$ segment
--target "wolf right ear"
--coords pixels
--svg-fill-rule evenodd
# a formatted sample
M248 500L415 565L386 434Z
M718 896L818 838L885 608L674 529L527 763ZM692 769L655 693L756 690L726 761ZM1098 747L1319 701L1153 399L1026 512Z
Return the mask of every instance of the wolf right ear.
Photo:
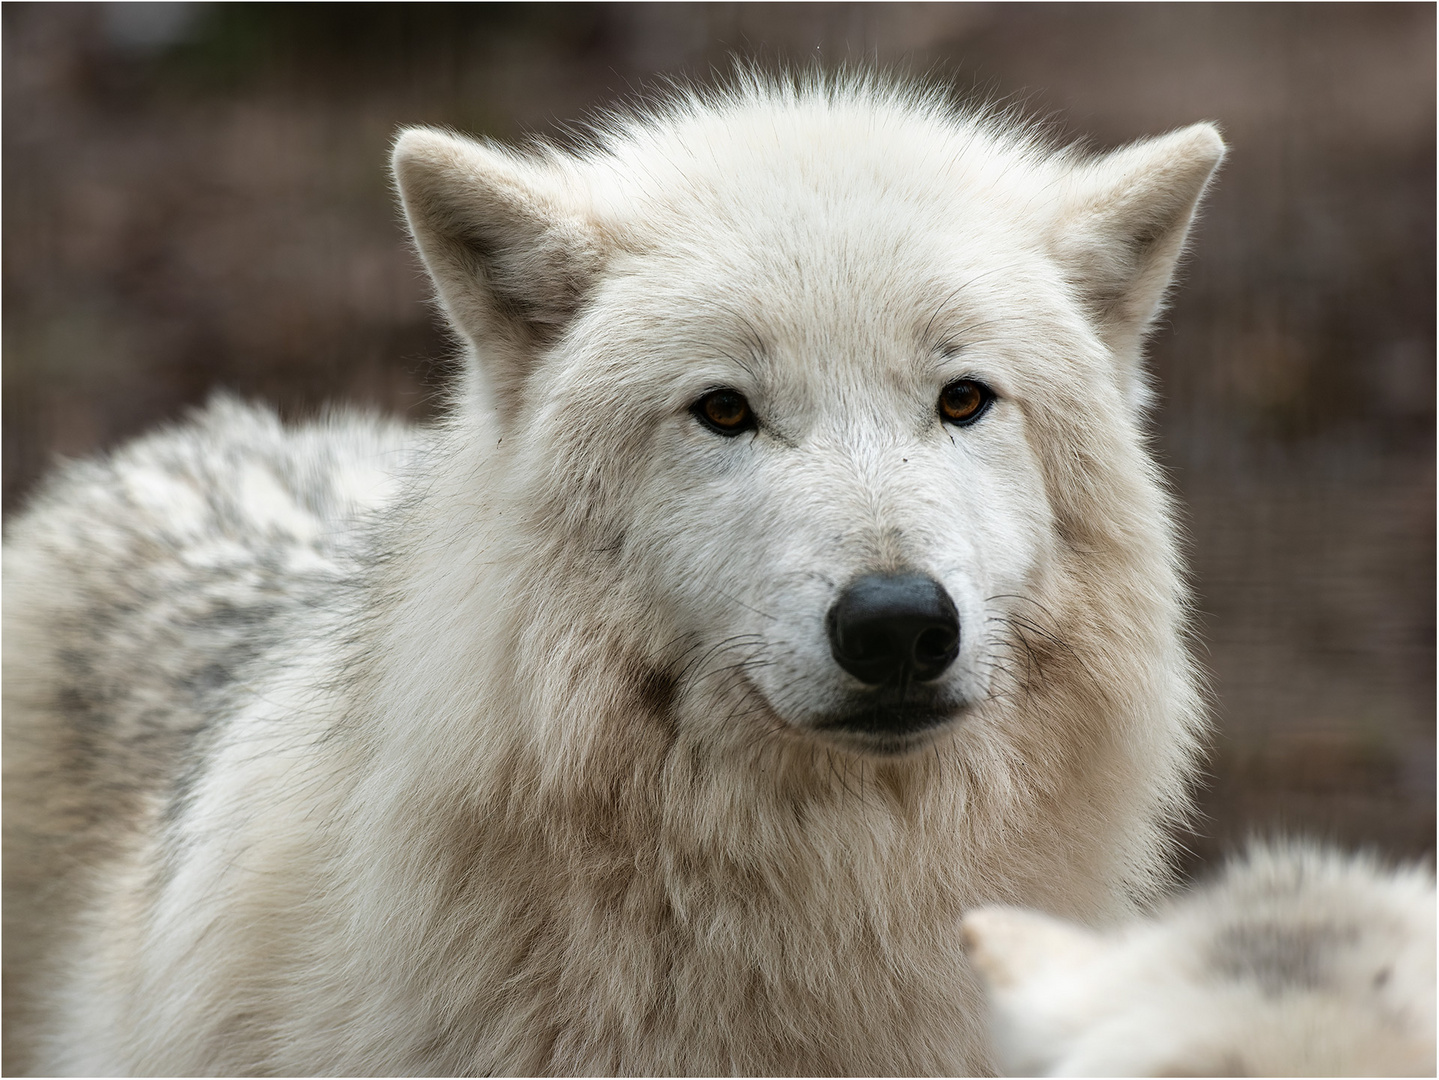
M429 128L412 128L402 133L393 150L392 165L409 227L452 324L475 347L497 406L507 412L539 350L557 339L579 308L604 263L601 235L586 211L585 198L550 164Z
M1147 395L1139 360L1142 340L1161 309L1198 204L1226 149L1216 127L1202 122L1164 136L1126 146L1074 169L1062 191L1052 246L1059 263L1094 318L1100 334L1119 361L1131 401L1141 407Z

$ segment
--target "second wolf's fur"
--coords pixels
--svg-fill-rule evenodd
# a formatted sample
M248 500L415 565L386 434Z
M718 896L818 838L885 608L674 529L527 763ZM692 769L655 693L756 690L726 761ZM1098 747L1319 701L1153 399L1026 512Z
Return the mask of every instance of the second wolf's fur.
M1184 639L1185 602L1166 498L1144 447L1141 347L1222 144L1204 124L1095 158L1048 150L1025 133L957 112L937 95L865 81L749 82L608 125L581 151L511 151L422 129L399 139L395 170L411 229L469 359L449 420L425 433L344 417L290 432L235 404L61 475L11 529L5 557L6 1064L82 1073L975 1072L989 1065L957 922L973 903L1008 899L1092 920L1120 915L1164 878L1165 827L1183 812L1202 719ZM874 689L840 665L832 614L855 581L908 574L946 598L961 630L943 672ZM727 430L701 415L713 393L745 402L750 422ZM953 422L942 403L951 387L985 388L984 408Z
M1374 861L1295 844L1257 845L1213 882L1171 902L1155 919L1102 935L1032 911L991 907L968 914L964 927L975 962L988 981L1003 1066L1009 1075L1124 1076L1433 1076L1435 1068L1435 893L1432 871L1384 871Z

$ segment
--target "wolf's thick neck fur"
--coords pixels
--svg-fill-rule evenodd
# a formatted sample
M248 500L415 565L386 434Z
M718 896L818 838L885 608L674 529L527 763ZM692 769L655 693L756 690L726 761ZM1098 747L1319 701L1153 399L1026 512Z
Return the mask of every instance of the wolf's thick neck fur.
M380 863L367 843L353 846L345 871L381 940L396 933L396 906L418 917L401 953L427 957L398 994L444 1013L457 971L482 999L451 1003L457 1023L517 1071L941 1072L980 1068L969 978L961 959L956 919L972 903L1006 897L1096 920L1122 913L1160 880L1165 827L1181 809L1190 744L1177 743L1165 717L1197 718L1177 625L1181 592L1165 557L1164 506L1152 483L1137 483L1119 498L1154 530L1131 537L1094 535L1052 573L1069 578L1033 598L1046 620L1015 651L1030 673L998 710L975 718L923 754L878 761L755 723L741 687L720 698L651 656L653 634L608 556L581 560L536 536L478 529L468 513L456 514L455 530L394 561L396 608L382 616L389 640L374 653L378 674L362 711L375 718L367 777L355 793L353 835L407 835ZM716 739L712 719L718 712L750 722ZM525 518L527 507L486 508L495 523ZM440 1055L430 1068L463 1071L471 1062Z

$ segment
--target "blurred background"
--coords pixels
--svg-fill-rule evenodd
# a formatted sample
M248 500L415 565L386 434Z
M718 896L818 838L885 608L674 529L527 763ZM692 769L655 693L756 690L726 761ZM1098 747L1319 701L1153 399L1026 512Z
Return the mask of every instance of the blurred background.
M428 305L422 270L405 243L385 172L388 145L400 124L431 123L506 139L562 134L565 123L681 76L710 80L737 54L764 64L875 62L945 79L973 98L1016 105L1066 139L1085 136L1102 149L1204 118L1220 122L1232 151L1197 229L1182 291L1150 351L1162 393L1155 444L1185 507L1202 642L1220 725L1197 829L1184 837L1195 872L1253 831L1285 828L1399 855L1432 854L1435 838L1435 9L1431 4L1209 5L881 4L293 5L7 3L3 5L3 498L11 513L57 456L87 455L182 414L221 385L302 416L333 400L359 401L423 420L448 372L451 347Z

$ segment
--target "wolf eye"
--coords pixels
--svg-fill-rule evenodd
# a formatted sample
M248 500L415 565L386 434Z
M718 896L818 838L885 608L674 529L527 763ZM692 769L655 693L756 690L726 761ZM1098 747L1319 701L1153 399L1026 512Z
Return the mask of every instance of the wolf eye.
M755 426L752 410L743 395L731 389L719 389L707 393L694 404L691 410L698 419L713 431L726 436L735 436Z
M984 384L972 379L959 379L947 385L941 393L938 404L940 415L945 422L962 425L971 423L984 413L995 395Z

